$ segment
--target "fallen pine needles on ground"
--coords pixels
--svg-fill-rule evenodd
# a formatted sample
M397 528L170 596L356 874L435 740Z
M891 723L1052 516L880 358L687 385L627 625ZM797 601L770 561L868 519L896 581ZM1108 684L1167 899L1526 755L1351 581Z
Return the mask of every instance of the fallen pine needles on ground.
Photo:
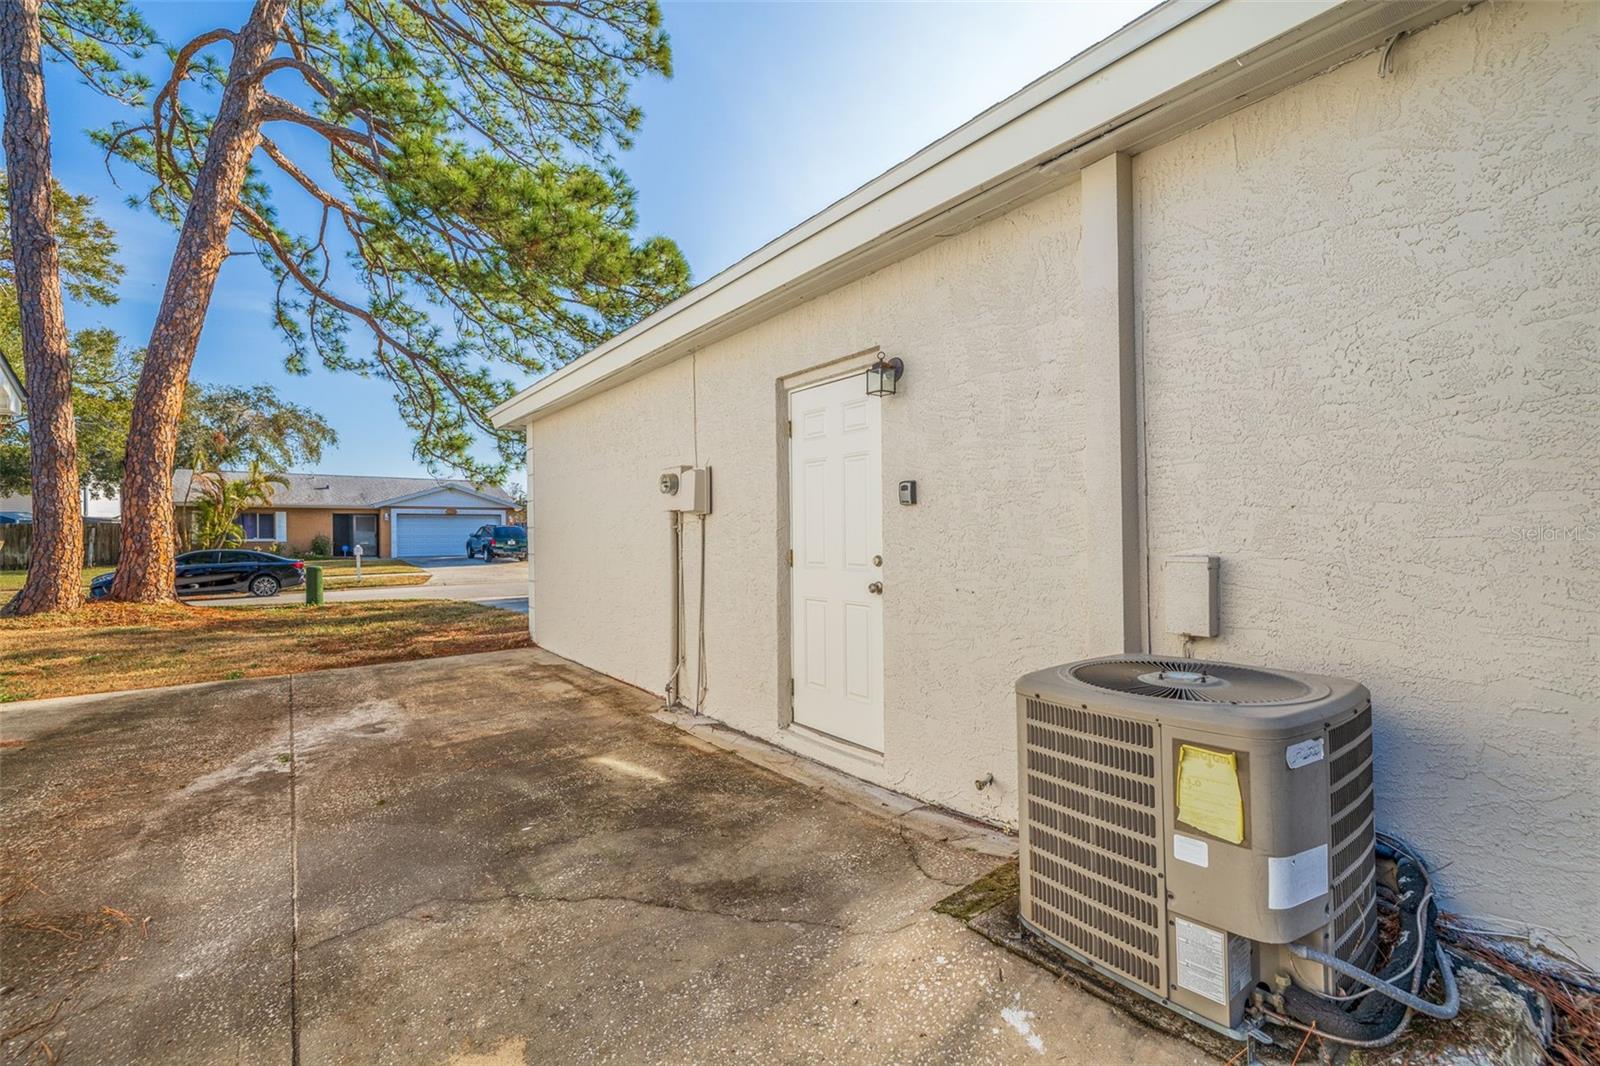
M1480 960L1543 994L1550 1002L1554 1014L1551 1046L1546 1051L1546 1060L1558 1066L1589 1066L1600 1061L1600 995L1582 990L1555 977L1523 965L1494 950L1488 943L1465 933L1454 932L1449 936L1451 946Z
M95 602L77 611L0 620L0 702L289 673L528 646L527 617L470 603L444 600L377 600L310 608L302 605L239 608Z

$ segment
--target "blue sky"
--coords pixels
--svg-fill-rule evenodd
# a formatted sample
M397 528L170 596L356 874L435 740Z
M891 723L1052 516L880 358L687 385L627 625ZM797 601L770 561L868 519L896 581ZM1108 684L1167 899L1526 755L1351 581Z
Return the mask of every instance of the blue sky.
M642 232L668 234L683 248L697 281L707 278L1137 16L1152 4L1134 2L1026 3L667 3L663 10L674 53L674 78L643 81L635 95L647 115L635 147L620 160L638 188ZM321 411L337 428L341 441L319 466L330 473L421 475L384 383L315 369L303 378L282 371L282 347L267 318L271 284L253 259L240 256L225 265L201 342L192 379L217 383L275 382L283 395ZM175 236L167 225L122 201L144 187L139 175L119 168L117 185L83 131L106 124L114 109L78 84L64 67L50 66L46 77L54 128L56 177L71 190L96 196L99 210L119 231L126 274L119 304L109 308L68 307L69 326L108 325L136 346L145 342L160 296ZM168 1L140 5L165 38L178 41L216 25L237 26L248 12L248 3Z

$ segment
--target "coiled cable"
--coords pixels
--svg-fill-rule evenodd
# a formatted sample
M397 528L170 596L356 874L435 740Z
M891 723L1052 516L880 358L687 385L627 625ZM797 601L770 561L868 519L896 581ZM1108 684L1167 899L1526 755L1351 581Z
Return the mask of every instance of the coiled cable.
M1395 899L1402 930L1391 956L1379 974L1371 973L1328 954L1295 945L1290 949L1296 956L1325 965L1367 987L1360 993L1336 996L1322 995L1293 985L1282 992L1282 1012L1260 1008L1263 1018L1302 1031L1313 1031L1329 1041L1355 1047L1376 1048L1394 1043L1406 1030L1414 1011L1440 1018L1453 1018L1459 1007L1459 994L1449 957L1438 940L1436 926L1438 914L1433 886L1425 865L1405 842L1379 834L1377 853L1396 863L1399 890ZM1444 985L1445 1001L1436 1005L1420 996L1437 969Z

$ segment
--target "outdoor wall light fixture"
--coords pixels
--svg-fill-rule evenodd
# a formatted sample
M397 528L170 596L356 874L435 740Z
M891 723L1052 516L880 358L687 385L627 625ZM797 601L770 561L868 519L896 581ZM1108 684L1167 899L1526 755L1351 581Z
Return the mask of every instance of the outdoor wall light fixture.
M885 358L881 356L876 362L867 368L866 377L866 393L871 396L891 396L896 394L897 382L903 373L904 365L901 358Z

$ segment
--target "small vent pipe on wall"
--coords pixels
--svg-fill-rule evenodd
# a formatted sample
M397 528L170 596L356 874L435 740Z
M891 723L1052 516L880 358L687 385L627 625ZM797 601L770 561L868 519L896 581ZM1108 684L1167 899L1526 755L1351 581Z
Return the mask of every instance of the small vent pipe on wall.
M683 587L681 545L682 535L682 511L668 511L668 517L671 534L671 556L670 581L672 668L665 687L668 707L681 707L680 689L685 661L683 642Z
M708 689L706 662L705 613L706 587L706 517L711 511L711 471L709 467L677 466L665 470L658 479L658 490L666 497L671 534L671 620L672 668L665 688L668 707L683 708L682 689L687 662L686 633L686 602L684 594L683 551L684 515L693 514L699 517L698 537L699 547L696 687L693 709L696 714L701 713Z

